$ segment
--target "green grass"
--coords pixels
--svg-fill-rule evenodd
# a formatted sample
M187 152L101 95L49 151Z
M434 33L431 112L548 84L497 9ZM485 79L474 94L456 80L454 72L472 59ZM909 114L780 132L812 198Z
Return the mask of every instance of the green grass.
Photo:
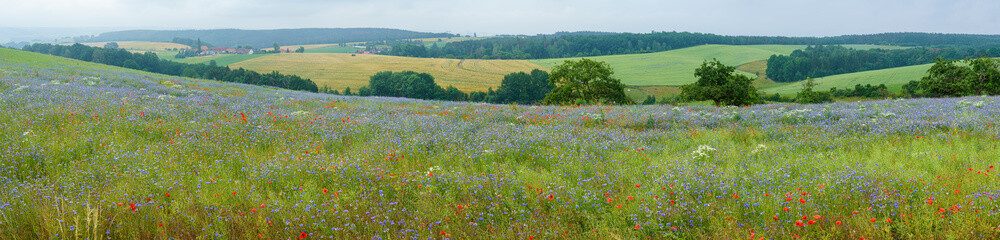
M1000 148L996 130L998 98L974 98L986 107L954 105L952 99L927 99L856 104L754 106L750 108L647 106L602 106L558 107L497 105L320 95L193 79L167 77L33 53L0 49L0 152L0 239L484 239L748 239L793 239L992 239L1000 234L997 195ZM99 77L102 85L49 84L50 79L65 79L79 75ZM897 133L874 131L895 124L922 126ZM820 115L795 115L802 108L825 112ZM9 91L25 84L35 86L29 90ZM877 117L890 110L900 117ZM797 227L803 218L817 223ZM951 122L960 118L976 124ZM921 115L926 109L940 115Z
M656 53L587 57L591 59L608 62L615 71L617 77L627 85L641 86L646 85L661 85L676 86L695 82L694 70L698 68L703 61L715 58L725 64L734 66L768 58L772 55L779 54L788 54L797 49L803 49L805 46L789 45L757 45L741 46L719 45L705 45ZM569 58L567 59L552 59L530 60L530 61L543 67L550 68L567 60L572 60L580 58Z
M926 72L933 64L918 65L877 70L829 76L815 79L818 85L815 90L828 90L834 87L840 89L849 88L853 89L855 85L859 84L863 85L868 84L876 85L883 84L887 85L892 90L898 91L901 86L915 80L919 80L926 75ZM802 87L800 82L794 83L786 83L771 87L760 89L768 94L778 93L783 95L790 94L794 94L800 91Z

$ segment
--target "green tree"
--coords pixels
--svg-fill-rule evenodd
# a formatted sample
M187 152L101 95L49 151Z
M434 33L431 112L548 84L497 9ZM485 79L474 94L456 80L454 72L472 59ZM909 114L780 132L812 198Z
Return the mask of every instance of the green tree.
M797 94L797 99L800 103L811 104L831 102L833 101L832 95L827 91L813 91L814 87L817 86L813 78L807 78L803 83L803 87L801 91Z
M713 61L704 61L700 68L695 70L695 76L699 78L697 82L687 85L681 86L682 93L681 95L684 99L696 101L712 100L716 106L729 105L744 106L762 102L756 90L752 85L753 80L744 75L735 73L735 67L723 65L720 61L713 59Z
M541 70L535 69L530 74L523 72L512 73L505 76L501 83L501 85L496 91L496 95L494 99L495 103L506 103L529 104L533 104L541 102L545 97L554 87L548 80L550 76L547 72Z
M927 75L923 77L921 82L920 87L924 89L926 94L933 97L952 97L969 95L972 91L972 87L967 80L973 73L971 69L966 66L960 66L956 64L957 61L938 58L933 66L927 70Z
M614 73L611 67L606 62L600 61L600 62L585 58L578 61L567 60L563 63L553 68L549 81L555 88L547 95L543 101L546 104L556 104L565 105L578 103L595 104L633 104L624 93L624 84L618 79L611 77Z
M305 52L305 48L300 46L296 51L295 49L295 53L303 53Z
M273 48L275 52L280 52L280 45L275 42L274 44L273 42Z
M642 103L644 105L651 105L656 104L656 100L654 96L650 95L649 94Z
M118 49L119 47L119 45L115 42L108 42L110 43L106 43L104 46L105 49Z

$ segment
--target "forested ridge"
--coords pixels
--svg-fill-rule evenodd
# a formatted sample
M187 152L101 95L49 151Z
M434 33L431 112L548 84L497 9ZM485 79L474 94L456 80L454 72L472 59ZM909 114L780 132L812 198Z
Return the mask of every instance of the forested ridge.
M421 38L446 38L458 35L443 33L429 33L395 29L373 28L308 28L304 29L245 30L237 29L193 30L136 30L109 32L90 37L76 37L76 42L136 41L169 42L176 38L199 39L206 42L211 42L217 46L230 47L249 45L258 48L270 47L275 43L282 45L296 45L359 42L389 40Z
M491 59L533 59L579 57L657 52L707 44L748 45L772 44L785 45L816 45L865 44L944 48L970 48L979 49L1000 46L1000 35L947 34L925 33L889 33L862 35L849 35L830 37L728 36L701 33L681 32L653 32L640 34L634 33L608 34L573 34L503 37L453 42L443 46L432 44L428 47L418 42L398 42L386 54L395 56Z
M770 57L767 62L768 67L766 71L768 77L777 82L791 82L840 74L883 69L932 63L938 58L951 60L981 57L1000 57L1000 48L977 49L969 48L962 50L951 48L937 48L919 47L893 50L881 49L858 50L838 46L810 46L803 50L797 50L788 55L775 55Z

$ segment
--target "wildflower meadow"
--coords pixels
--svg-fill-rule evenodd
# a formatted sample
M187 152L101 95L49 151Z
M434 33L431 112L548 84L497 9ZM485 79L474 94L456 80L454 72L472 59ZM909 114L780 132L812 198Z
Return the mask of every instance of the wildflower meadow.
M153 74L0 49L0 239L763 239L1000 239L1000 168L1000 97L893 100L815 105L769 104L743 108L695 106L584 106L566 107L502 105L327 95Z

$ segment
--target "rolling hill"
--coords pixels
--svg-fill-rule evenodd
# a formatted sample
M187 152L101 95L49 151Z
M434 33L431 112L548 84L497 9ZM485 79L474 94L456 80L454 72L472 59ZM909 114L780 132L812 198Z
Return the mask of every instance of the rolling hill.
M883 84L887 85L891 91L898 91L901 86L913 80L919 80L926 75L926 72L933 64L918 65L877 70L837 75L829 76L815 79L818 85L815 90L828 90L834 87L841 89L848 88L852 88L858 84L870 84L874 85ZM799 82L782 84L761 89L761 91L771 94L778 93L783 95L790 94L795 94L803 88Z
M805 46L793 45L751 45L743 46L721 45L704 45L694 47L654 53L588 57L588 58L609 63L614 68L617 77L627 85L639 86L658 85L676 86L691 83L697 80L693 72L706 60L717 59L728 65L740 65L754 61L766 59L772 55L779 54L788 54L795 50L805 48ZM574 60L580 58L564 58L562 59L551 59L529 60L531 62L547 68L550 68L566 60Z
M499 86L504 75L514 72L523 71L528 72L534 69L542 69L542 67L527 61L519 60L468 60L417 58L359 54L355 55L343 53L305 53L297 54L290 54L271 54L228 65L232 68L244 68L260 72L280 71L281 73L298 75L312 80L321 86L325 85L333 89L342 90L347 87L354 89L368 85L369 77L380 71L414 71L428 73L435 77L435 81L442 86L452 85L463 91L482 91Z
M94 37L87 37L77 38L78 42L136 41L163 42L170 42L176 37L196 39L212 43L218 46L231 47L239 45L250 45L256 47L270 47L275 43L286 45L321 44L375 41L384 40L449 37L455 35L444 33L427 33L395 29L373 28L308 28L304 29L245 30L235 29L194 30L138 30L107 32Z

